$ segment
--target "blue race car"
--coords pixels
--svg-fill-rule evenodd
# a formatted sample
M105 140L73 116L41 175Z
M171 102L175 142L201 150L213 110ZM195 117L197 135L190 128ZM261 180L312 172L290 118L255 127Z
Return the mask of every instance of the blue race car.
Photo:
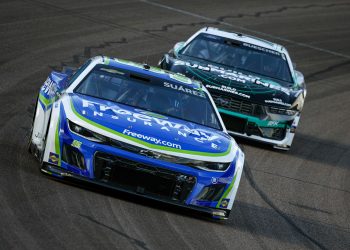
M231 136L227 132L213 100L206 89L201 83L180 75L149 66L118 59L100 56L90 59L72 75L52 71L40 90L34 116L29 145L29 151L40 160L42 172L61 178L82 180L118 190L209 213L215 218L228 218L238 189L244 162L244 154Z

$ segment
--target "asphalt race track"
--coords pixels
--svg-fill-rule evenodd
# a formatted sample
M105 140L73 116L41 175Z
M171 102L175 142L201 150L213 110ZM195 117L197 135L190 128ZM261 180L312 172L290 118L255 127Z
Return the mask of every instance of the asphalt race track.
M350 0L295 0L235 1L210 0L146 1L112 0L99 1L87 0L72 1L68 0L0 0L0 249L238 249L350 249L350 20ZM235 204L229 220L222 222L216 222L193 212L117 193L78 187L53 180L40 173L38 163L26 152L26 143L37 92L51 70L59 70L64 66L77 66L92 56L102 54L156 65L162 54L170 49L176 42L184 39L202 27L208 25L255 35L283 44L287 47L299 70L304 72L309 90L300 124L291 152L279 152L259 144L242 141L247 161Z

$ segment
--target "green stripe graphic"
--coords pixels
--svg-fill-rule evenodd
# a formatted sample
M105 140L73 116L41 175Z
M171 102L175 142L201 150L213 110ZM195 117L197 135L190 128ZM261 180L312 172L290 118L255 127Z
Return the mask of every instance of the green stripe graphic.
M185 150L173 148L165 147L167 146L156 145L149 143L133 137L124 134L113 130L109 128L90 120L83 116L77 112L71 99L71 108L74 113L77 117L93 126L97 127L103 130L118 136L126 139L140 144L149 148L179 153L202 156L213 157L225 156L229 154L231 150L232 144L231 140L226 152L216 153L201 152L199 151Z

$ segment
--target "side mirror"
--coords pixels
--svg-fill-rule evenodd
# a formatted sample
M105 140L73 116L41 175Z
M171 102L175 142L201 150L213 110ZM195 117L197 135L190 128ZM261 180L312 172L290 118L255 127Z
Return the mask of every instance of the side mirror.
M45 98L50 99L55 98L55 97L60 95L68 86L68 81L69 75L62 73L54 71L52 71L47 79L41 88L40 92Z
M304 75L300 72L295 70L296 81L297 85L302 86L305 82Z
M62 73L68 75L68 76L72 76L77 69L78 68L74 67L64 66L62 69Z
M51 105L61 94L68 86L68 79L69 75L68 75L54 71L52 71L40 89L39 98L40 101L44 110L46 110L50 109Z
M178 56L178 52L184 47L185 42L181 41L183 42L179 42L174 45L173 52L175 56Z

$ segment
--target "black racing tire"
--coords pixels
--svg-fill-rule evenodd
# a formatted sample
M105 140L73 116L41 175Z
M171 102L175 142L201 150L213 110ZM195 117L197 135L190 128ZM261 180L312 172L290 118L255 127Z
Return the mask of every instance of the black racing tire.
M51 118L52 112L51 110L50 115L48 121L47 129L46 132L43 143L45 145L42 152L40 152L40 155L38 159L40 163L40 169L41 169L44 163L43 162L44 153L46 148L47 135L48 135L50 125L51 121Z
M36 112L39 98L39 94L36 99L35 107L32 115L32 121L29 134L27 142L27 149L28 153L33 154L33 148L32 137L34 124Z
M37 160L39 161L40 165L40 169L42 168L43 164L43 159L46 146L46 140L48 133L51 120L51 116L52 112L50 114L49 121L47 127L46 133L44 138L44 142L43 142L45 146L43 150L41 151L38 150L36 146L32 143L32 137L34 125L35 117L36 114L39 97L39 95L37 96L35 108L33 114L32 122L31 126L28 140L27 145L27 149L30 154L34 155Z

